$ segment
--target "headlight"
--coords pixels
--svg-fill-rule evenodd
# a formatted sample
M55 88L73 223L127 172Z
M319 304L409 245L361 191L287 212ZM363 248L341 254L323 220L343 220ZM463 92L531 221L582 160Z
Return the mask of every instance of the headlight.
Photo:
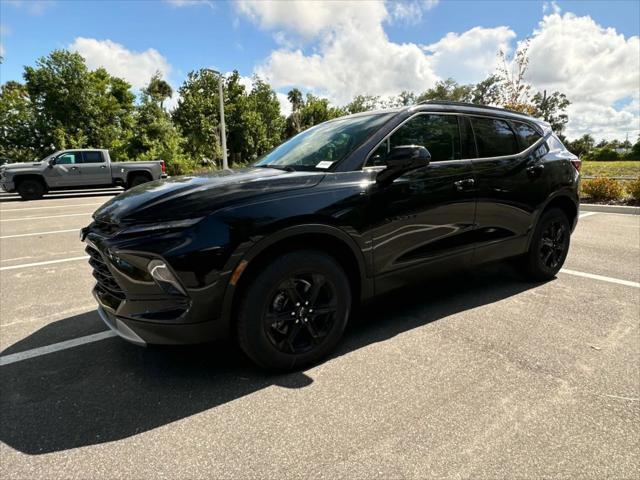
M166 293L173 294L181 294L186 296L186 293L177 279L165 263L160 260L155 259L150 261L147 268L149 273L159 287L160 286Z
M121 233L125 234L147 232L153 232L169 230L175 230L187 228L196 224L201 221L203 217L180 220L175 221L144 224L134 225L125 228Z

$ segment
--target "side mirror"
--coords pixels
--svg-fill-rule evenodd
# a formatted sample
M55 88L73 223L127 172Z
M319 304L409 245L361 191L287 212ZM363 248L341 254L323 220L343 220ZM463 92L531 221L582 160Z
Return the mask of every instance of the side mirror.
M50 158L48 161L49 168L51 168L55 165L56 161L55 156L54 158Z
M381 172L375 180L379 183L388 182L409 171L424 167L429 164L431 157L430 153L424 146L412 145L400 146L393 148L386 158L387 168Z

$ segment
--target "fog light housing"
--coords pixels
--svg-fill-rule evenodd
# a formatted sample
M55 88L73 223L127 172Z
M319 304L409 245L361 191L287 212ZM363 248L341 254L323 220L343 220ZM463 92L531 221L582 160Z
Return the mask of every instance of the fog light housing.
M177 279L165 263L165 262L155 259L150 261L147 267L149 273L159 287L163 289L167 293L175 295L178 294L186 296L186 293Z

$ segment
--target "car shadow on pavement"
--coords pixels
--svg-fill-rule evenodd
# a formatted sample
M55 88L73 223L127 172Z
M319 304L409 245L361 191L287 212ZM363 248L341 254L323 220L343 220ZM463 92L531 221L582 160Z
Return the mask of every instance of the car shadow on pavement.
M0 401L0 441L23 453L37 455L123 439L210 409L273 385L289 388L302 388L311 384L313 380L303 372L272 374L254 367L230 342L187 347L162 347L140 348L114 337L6 365L0 367L0 383L2 390ZM505 267L490 267L479 272L453 278L436 280L422 287L413 287L383 298L358 312L337 352L328 362L358 349L459 312L505 299L539 285L520 281ZM2 352L3 356L105 330L94 311L52 323Z

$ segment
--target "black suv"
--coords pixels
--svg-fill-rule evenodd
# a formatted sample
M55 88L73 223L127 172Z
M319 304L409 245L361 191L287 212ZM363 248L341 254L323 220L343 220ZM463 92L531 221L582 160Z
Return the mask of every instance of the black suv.
M501 109L438 101L400 109L357 114L322 123L291 138L247 168L146 183L116 197L94 212L94 221L82 231L97 283L94 292L102 319L123 338L139 344L187 344L234 336L248 356L260 365L273 368L298 368L318 360L336 347L355 304L441 271L517 256L524 275L533 280L551 279L563 265L578 216L579 160L565 148L546 122Z

